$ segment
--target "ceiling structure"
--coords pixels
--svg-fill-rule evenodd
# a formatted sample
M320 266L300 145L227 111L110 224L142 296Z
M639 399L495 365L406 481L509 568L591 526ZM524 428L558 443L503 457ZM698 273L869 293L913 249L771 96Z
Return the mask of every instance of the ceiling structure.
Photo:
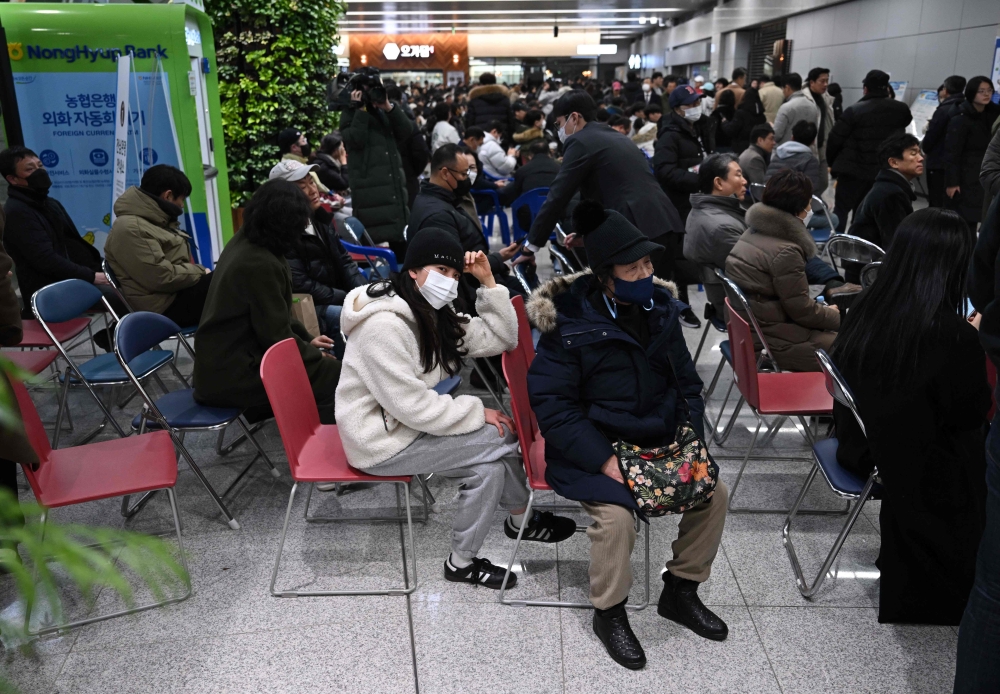
M390 34L439 32L498 33L549 32L556 26L565 31L600 31L602 40L627 40L658 27L666 26L668 21L717 3L709 0L507 0L363 0L349 2L346 18L341 22L344 33L370 32Z

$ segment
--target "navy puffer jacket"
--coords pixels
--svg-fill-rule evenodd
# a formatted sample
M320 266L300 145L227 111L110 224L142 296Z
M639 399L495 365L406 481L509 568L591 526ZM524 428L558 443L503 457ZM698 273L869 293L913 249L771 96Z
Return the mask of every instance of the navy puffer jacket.
M684 305L673 298L674 285L657 279L653 309L648 312L650 343L646 350L611 319L597 312L587 297L592 280L589 273L555 278L534 292L526 307L530 321L543 333L527 378L530 400L546 445L546 481L558 494L573 500L614 504L638 509L630 491L623 485L600 473L601 466L614 452L611 442L619 439L645 446L651 441L664 444L673 442L677 424L686 417L682 398L686 399L694 429L702 436L704 404L700 394L703 386L686 346L678 316Z

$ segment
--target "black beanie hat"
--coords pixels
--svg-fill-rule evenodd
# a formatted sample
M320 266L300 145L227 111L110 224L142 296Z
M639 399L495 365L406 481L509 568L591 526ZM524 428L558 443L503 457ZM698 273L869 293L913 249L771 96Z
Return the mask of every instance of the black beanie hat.
M461 273L464 269L464 252L461 245L452 233L439 228L428 227L419 230L408 243L404 262L402 266L403 271L420 268L429 265L442 265L456 269Z
M585 249L590 266L595 272L609 266L629 264L649 255L663 251L664 247L651 241L621 214L614 210L605 210L599 202L584 199L573 212L574 231L583 237Z

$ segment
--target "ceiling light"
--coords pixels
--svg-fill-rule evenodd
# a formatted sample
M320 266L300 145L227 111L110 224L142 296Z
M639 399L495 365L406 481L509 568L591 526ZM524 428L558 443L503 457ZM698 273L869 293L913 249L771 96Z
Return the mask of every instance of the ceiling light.
M505 19L482 19L478 18L456 19L431 19L414 18L410 19L399 19L397 23L438 24L450 26L459 23L465 22L488 23L501 23L513 21L509 18ZM634 22L635 18L597 17L578 17L574 18L560 18L560 22L587 22L630 23ZM364 24L383 23L384 19L357 19L355 20L346 20L340 24L346 27ZM553 20L545 18L516 18L517 22L547 24Z
M617 53L618 48L616 44L579 44L577 47L577 54L586 56L603 55L611 55Z
M496 15L496 10L445 10L441 11L411 10L404 11L392 10L366 11L347 11L346 16L362 16L366 15L381 16L414 15L422 16L427 15ZM631 8L581 9L515 10L517 15L530 14L542 14L546 15L559 14L618 13L632 13L636 11ZM646 8L647 11L662 12L681 12L683 8L666 8Z

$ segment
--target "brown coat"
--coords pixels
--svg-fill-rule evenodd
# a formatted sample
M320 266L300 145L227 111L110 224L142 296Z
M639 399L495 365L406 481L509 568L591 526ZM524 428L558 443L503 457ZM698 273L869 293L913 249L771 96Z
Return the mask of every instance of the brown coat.
M819 369L813 352L820 348L829 350L840 326L840 313L836 310L818 303L810 297L805 270L806 260L817 256L817 246L802 222L791 214L758 202L746 212L748 228L733 248L726 262L726 273L746 294L753 312L781 369L793 371L815 371Z

